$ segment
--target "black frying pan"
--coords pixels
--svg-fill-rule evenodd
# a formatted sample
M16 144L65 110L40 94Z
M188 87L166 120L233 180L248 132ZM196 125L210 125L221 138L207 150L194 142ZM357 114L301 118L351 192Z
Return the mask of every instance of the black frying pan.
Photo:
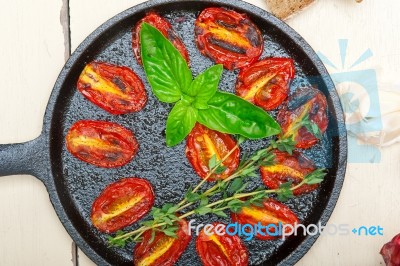
M105 235L98 232L90 223L90 209L95 198L106 185L123 177L136 176L147 178L153 185L157 195L155 204L159 206L166 202L179 202L183 193L191 184L196 184L199 180L184 156L184 142L173 148L166 148L164 131L166 118L171 106L159 102L152 94L141 67L136 63L131 50L131 27L150 10L154 10L162 14L171 22L186 44L191 58L191 66L195 76L213 63L199 53L194 44L193 31L193 22L200 11L209 6L222 6L246 13L263 32L265 43L265 50L262 57L273 56L292 57L296 63L296 77L292 85L292 90L302 86L316 85L327 97L329 110L329 123L328 130L321 142L310 150L304 151L319 167L327 167L330 171L318 191L290 200L287 204L299 217L303 224L318 223L325 225L337 201L344 178L347 154L347 143L343 112L333 84L324 66L310 46L291 28L267 12L250 4L237 0L153 0L134 7L112 18L92 33L75 51L62 70L56 82L45 113L43 131L40 137L32 141L18 144L0 145L0 175L29 174L36 176L45 184L52 203L62 223L75 242L96 263L102 265L132 265L132 243L123 249L108 247ZM84 99L77 91L76 84L79 75L85 65L93 59L131 67L145 82L149 98L147 105L142 112L118 116L112 116ZM90 119L112 121L129 128L135 133L140 145L139 153L131 163L118 169L103 169L86 164L71 156L65 149L65 136L72 123L82 119ZM291 265L298 261L310 248L318 236L295 236L286 240L266 241L253 240L246 243L250 253L251 264L276 265ZM193 240L179 261L178 265L200 265L194 246ZM222 90L232 91L237 73L225 71L220 86ZM241 151L248 152L256 150L268 144L268 140L246 142ZM213 215L200 218L196 218L198 222L211 222L216 219ZM133 230L137 225L128 228ZM218 219L225 222L230 220Z

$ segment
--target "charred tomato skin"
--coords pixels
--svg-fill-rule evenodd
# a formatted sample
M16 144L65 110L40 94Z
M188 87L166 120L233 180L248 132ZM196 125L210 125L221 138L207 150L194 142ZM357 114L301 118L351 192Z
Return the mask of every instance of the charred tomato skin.
M264 226L268 226L269 224L273 224L278 225L280 221L283 224L289 224L294 225L300 222L296 214L291 211L286 205L275 200L270 198L271 199L264 200L261 207L251 205L247 207L243 207L240 212L236 213L231 213L231 217L232 221L241 224L250 224L254 225L260 223ZM263 232L266 235L256 234L255 237L261 240L272 240L277 239L277 236L272 236Z
M196 240L196 248L202 262L204 266L248 266L248 252L246 247L238 235L229 235L225 233L224 235L219 235L215 234L216 226L220 226L225 232L226 225L222 223L217 222L212 224L214 227L213 234L209 236L202 230Z
M211 7L213 8L207 8L201 12L195 22L195 38L197 46L201 53L211 59L215 62L223 65L226 69L230 70L242 68L258 60L263 50L263 39L260 31L252 21L244 14L223 8Z
M208 164L211 157L215 154L218 161L225 157L237 144L233 137L228 134L222 133L209 129L201 124L197 123L187 138L185 153L188 160L198 175L204 179L210 171ZM239 164L240 158L240 151L238 146L222 164L226 169L222 174L212 174L206 181L213 181L226 178L236 170Z
M98 62L92 62L86 65L79 78L77 84L78 89L86 99L108 112L114 115L124 114L132 112L136 112L142 110L146 104L147 98L145 88L141 80L132 70L127 67L114 65L108 63Z
M300 90L289 97L289 102L294 101L298 98L302 98L301 93L308 90L308 91L312 92L313 96L303 104L293 109L289 108L289 104L283 104L277 115L277 120L282 129L281 138L292 136L296 144L295 147L302 149L307 149L318 143L319 139L305 127L303 126L294 130L292 130L297 121L301 120L307 113L311 122L317 125L321 133L324 134L328 126L327 103L325 96L321 92L314 88L309 88Z
M314 171L316 168L312 161L297 151L294 151L292 155L286 152L284 152L277 150L273 151L275 157L274 160L274 164L270 166L261 166L260 170L263 183L270 189L277 189L283 184L287 182L292 181L294 186L300 183L304 178L308 174ZM294 195L299 195L310 192L314 190L318 187L318 184L311 185L305 184L298 188L293 191Z
M176 233L177 238L170 237L159 231L156 232L153 241L151 241L152 238L152 234L151 230L144 232L142 236L143 240L135 246L134 251L134 266L171 266L175 264L187 247L191 239L191 235L189 233L188 223L185 219L181 219L178 223L178 229Z
M131 131L115 123L102 121L86 120L81 120L72 125L66 137L66 146L68 151L77 158L85 162L99 167L108 168L113 168L122 166L130 162L136 154L138 149L138 144L135 137Z
M142 64L140 46L140 31L142 23L145 22L151 25L159 30L174 46L181 54L184 58L187 63L190 64L189 55L187 50L183 42L174 30L171 24L164 18L159 15L155 12L150 12L136 24L132 31L132 47L135 57L139 64Z
M134 177L122 179L107 186L95 200L92 206L91 219L94 226L100 231L108 233L112 233L136 222L149 212L154 203L154 194L152 186L147 180Z
M254 104L268 111L275 109L288 97L290 83L294 77L295 73L294 61L289 58L268 58L256 62L240 71L236 85L236 94Z

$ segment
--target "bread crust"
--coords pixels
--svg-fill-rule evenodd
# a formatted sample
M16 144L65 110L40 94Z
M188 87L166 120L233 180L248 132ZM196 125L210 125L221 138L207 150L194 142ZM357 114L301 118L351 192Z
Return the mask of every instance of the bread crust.
M266 0L267 4L268 7L270 12L279 18L284 20L288 18L292 15L303 9L316 1L314 0Z

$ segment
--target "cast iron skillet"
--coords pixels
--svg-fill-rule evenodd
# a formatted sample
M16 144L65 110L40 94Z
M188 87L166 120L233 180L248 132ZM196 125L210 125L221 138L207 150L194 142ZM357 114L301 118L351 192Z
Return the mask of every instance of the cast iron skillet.
M199 181L184 155L184 142L173 148L166 148L164 132L166 117L171 107L156 100L152 94L141 67L136 63L131 50L131 27L150 10L155 10L169 19L186 44L191 58L191 67L195 75L212 65L211 61L201 55L195 46L193 35L193 22L200 11L209 6L222 6L246 13L264 33L265 47L263 57L272 56L292 57L296 63L296 77L292 85L292 90L312 84L324 93L328 100L329 116L329 128L322 141L310 150L304 151L319 167L325 167L329 169L328 175L318 191L291 200L286 204L296 213L304 224L316 223L326 224L336 204L344 178L347 154L347 143L343 112L333 84L324 66L310 46L291 28L267 12L247 3L237 0L152 0L120 13L95 30L75 51L62 70L56 82L46 110L42 134L35 140L18 144L0 145L0 175L29 174L36 176L45 184L56 212L67 231L78 245L97 265L131 265L133 243L122 249L108 247L105 235L100 233L91 226L89 217L92 202L105 186L123 177L136 176L146 178L153 184L156 194L156 206L168 202L178 202L187 188ZM77 79L84 66L93 59L131 67L145 82L149 99L145 109L138 113L118 116L112 116L87 101L77 92L76 85ZM70 155L65 148L65 135L72 124L81 119L91 119L113 121L131 129L138 139L140 147L139 153L131 163L118 169L104 169L85 164ZM263 241L253 240L246 243L250 253L251 265L291 265L298 261L310 248L319 235L300 236L291 237L285 241ZM177 265L200 265L193 240ZM225 71L219 88L232 91L237 73ZM250 141L242 148L242 152L250 152L265 146L269 140ZM198 222L211 222L217 218L210 216L198 218ZM222 219L226 224L230 221Z

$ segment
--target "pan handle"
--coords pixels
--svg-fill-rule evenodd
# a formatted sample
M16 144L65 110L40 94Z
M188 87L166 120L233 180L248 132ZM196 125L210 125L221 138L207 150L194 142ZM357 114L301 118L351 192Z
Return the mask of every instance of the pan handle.
M21 174L27 174L35 176L42 180L43 175L45 170L45 163L48 159L48 152L45 143L45 139L43 134L36 139L26 142L22 143L10 144L0 144L0 176L14 175Z

